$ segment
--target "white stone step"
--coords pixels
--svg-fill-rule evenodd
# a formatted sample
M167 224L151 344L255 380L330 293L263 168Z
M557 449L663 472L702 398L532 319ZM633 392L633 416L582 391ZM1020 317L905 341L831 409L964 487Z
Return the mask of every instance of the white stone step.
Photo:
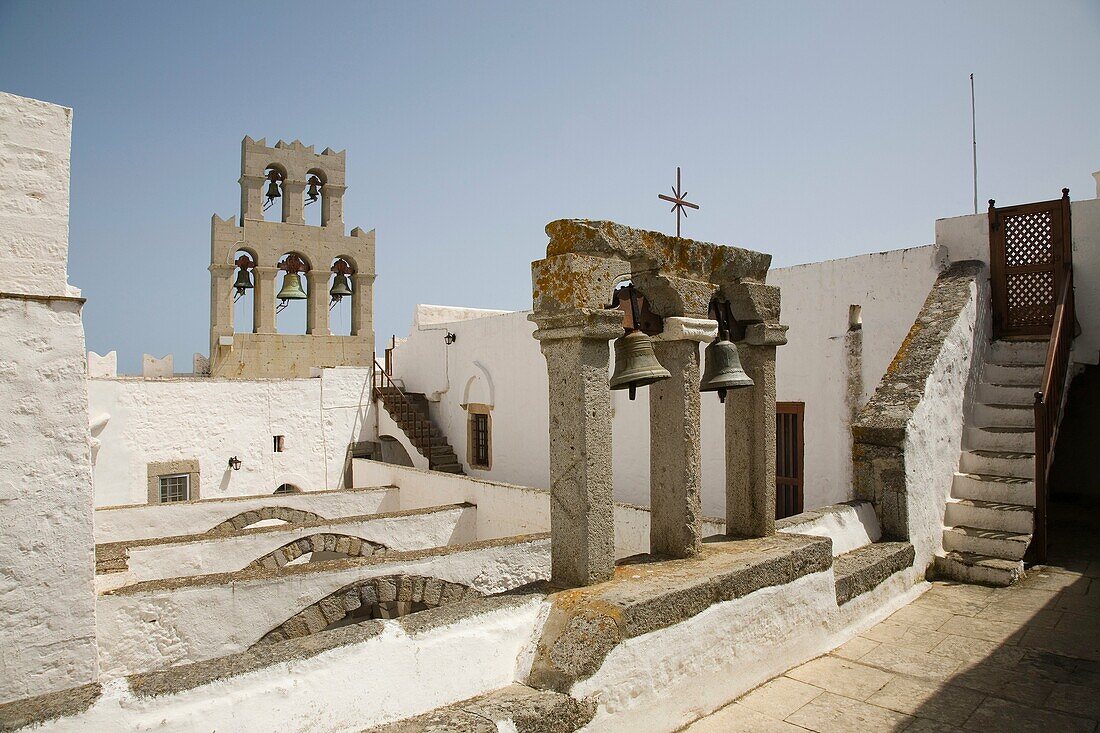
M1025 427L1034 428L1034 409L1032 405L1023 406L999 404L983 404L975 404L973 420L976 424L983 427Z
M978 400L984 403L993 404L1034 405L1036 386L1031 385L1011 385L990 383L986 382L979 385L977 392Z
M962 526L947 528L944 533L943 545L945 550L980 554L996 558L1015 561L1022 560L1031 539L1032 535Z
M991 383L1035 386L1039 384L1042 378L1043 366L1037 365L1022 366L1018 365L1007 365L995 363L987 363L984 374L984 381Z
M963 451L960 462L960 471L964 473L1023 478L1033 480L1035 473L1035 457L1032 452L1020 451L1002 451L977 449Z
M1024 566L1022 561L1011 561L974 553L960 552L950 552L944 557L936 556L935 561L935 570L938 577L946 578L969 583L975 583L1003 587L1011 585L1024 576Z
M996 341L992 343L988 361L993 363L1012 364L1044 364L1049 346L1049 340L1037 340L1035 341Z
M1033 533L1033 506L1019 504L967 499L952 499L946 504L945 526L965 526L1021 533Z
M1034 430L1030 428L1016 427L967 427L966 432L966 445L973 450L1020 451L1034 451L1035 445Z
M965 499L988 502L1034 506L1035 500L1034 482L1030 479L1006 476L958 472L953 476L952 496L957 499Z

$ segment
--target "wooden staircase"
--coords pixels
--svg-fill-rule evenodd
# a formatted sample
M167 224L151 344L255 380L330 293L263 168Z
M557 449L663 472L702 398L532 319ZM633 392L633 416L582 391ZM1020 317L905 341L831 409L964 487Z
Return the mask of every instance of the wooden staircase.
M424 394L406 392L393 382L381 366L375 363L374 394L376 400L380 400L389 414L407 436L410 442L428 461L429 470L466 475L453 448L445 436L428 418L428 402Z

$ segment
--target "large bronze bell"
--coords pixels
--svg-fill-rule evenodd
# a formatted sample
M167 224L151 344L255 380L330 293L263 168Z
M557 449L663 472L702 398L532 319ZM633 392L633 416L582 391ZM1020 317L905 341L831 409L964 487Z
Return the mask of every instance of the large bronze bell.
M670 373L660 364L655 355L651 338L642 331L633 331L615 340L615 369L610 381L610 389L616 390L629 388L632 400L636 388L648 385L671 377Z
M282 287L277 296L280 301L298 300L305 300L308 296L302 287L300 275L296 273L288 273L284 274L284 279Z
M336 301L340 300L342 297L352 295L349 279L346 275L338 273L334 276L332 285L329 292L331 298Z
M243 294L246 289L250 289L254 287L251 277L247 268L243 267L239 268L237 276L233 286L239 294Z
M269 184L266 195L267 200L270 202L276 198L281 197L280 187L276 181L272 180Z
M718 391L720 400L724 403L726 390L753 386L754 382L743 370L736 345L724 338L720 338L707 346L705 350L705 367L700 386L700 392Z

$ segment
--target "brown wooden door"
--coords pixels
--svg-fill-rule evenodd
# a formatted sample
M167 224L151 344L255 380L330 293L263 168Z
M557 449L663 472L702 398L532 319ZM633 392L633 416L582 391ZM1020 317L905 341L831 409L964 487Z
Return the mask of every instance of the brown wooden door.
M1055 303L1062 286L1066 267L1071 260L1068 189L1063 189L1063 199L997 208L990 200L989 217L991 284L994 338L1037 336L1049 336L1052 328Z
M776 518L779 519L801 513L803 509L804 499L803 493L804 423L804 402L776 402Z

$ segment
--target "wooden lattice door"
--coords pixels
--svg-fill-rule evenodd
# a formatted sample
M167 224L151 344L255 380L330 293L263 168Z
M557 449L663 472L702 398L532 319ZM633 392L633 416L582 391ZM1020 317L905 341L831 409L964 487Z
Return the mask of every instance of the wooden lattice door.
M991 199L989 211L991 290L993 309L993 338L1037 336L1049 336L1052 329L1055 304L1071 259L1070 236L1070 210L1068 189L1063 189L1063 197L1056 200L997 208Z
M804 424L804 402L776 402L776 518L780 519L797 514L802 513L804 502L803 490Z

